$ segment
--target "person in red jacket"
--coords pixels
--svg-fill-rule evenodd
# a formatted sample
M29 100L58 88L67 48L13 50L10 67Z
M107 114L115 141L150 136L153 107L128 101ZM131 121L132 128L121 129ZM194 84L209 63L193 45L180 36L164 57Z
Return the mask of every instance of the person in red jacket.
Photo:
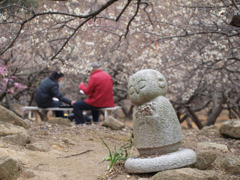
M84 124L86 123L82 112L84 110L91 110L92 112L93 122L97 123L99 120L99 113L98 109L106 107L113 107L115 106L113 98L113 83L112 78L109 74L105 72L100 69L99 70L100 66L98 63L92 63L90 66L90 73L91 73L89 81L86 87L84 83L80 83L79 88L81 90L87 95L88 95L88 99L80 100L74 103L73 107L74 111L74 116L76 124Z

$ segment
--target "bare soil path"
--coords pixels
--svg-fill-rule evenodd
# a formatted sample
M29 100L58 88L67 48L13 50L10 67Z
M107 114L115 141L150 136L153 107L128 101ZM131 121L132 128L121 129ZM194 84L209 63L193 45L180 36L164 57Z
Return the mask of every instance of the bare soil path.
M100 125L91 125L86 127L73 125L71 126L52 125L45 122L41 123L32 122L31 127L29 130L32 138L32 143L43 143L45 147L50 147L48 152L31 151L23 148L12 152L12 155L18 156L24 165L24 169L27 169L27 173L23 173L19 180L27 178L31 180L86 180L103 179L106 173L108 162L102 162L104 157L108 156L108 150L99 137L102 137L107 144L112 148L116 146L117 148L124 144L129 138L131 133L129 128L119 131L114 131ZM33 178L30 174L34 174Z
M131 136L131 122L126 124L126 129L115 131L100 125L92 125L84 127L71 124L71 126L67 126L52 124L45 122L39 123L32 121L28 130L31 136L32 144L42 144L42 147L48 149L46 152L34 151L28 149L24 147L12 146L4 149L11 157L22 160L24 170L18 180L90 180L136 180L140 178L149 178L154 174L128 174L124 169L122 164L115 166L112 171L106 171L109 162L102 162L104 157L108 156L109 154L108 150L101 140L101 136L111 149L113 149L115 145L117 149L128 141ZM218 162L228 155L240 156L239 140L227 139L210 133L206 134L202 133L199 134L200 131L196 129L187 129L183 128L184 135L185 137L182 144L182 147L190 148L198 152L197 146L197 142L208 141L226 145L230 151L224 152L216 150L218 157L211 170L215 170L222 180L235 180L240 179L240 177L224 172L219 166ZM137 153L134 148L129 152L133 155Z

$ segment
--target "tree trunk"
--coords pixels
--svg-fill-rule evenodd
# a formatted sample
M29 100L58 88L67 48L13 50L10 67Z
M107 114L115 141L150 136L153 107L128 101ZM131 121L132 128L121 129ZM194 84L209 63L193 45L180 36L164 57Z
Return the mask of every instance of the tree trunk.
M222 96L220 97L219 96L215 98L217 99L214 101L213 108L212 108L210 116L209 116L206 124L207 126L214 125L218 116L219 116L223 109L224 98ZM221 101L218 101L218 97L221 99L219 100Z
M193 127L190 120L189 121L189 117L186 118L187 125L189 129L192 129Z
M6 95L6 92L2 92L4 93L0 94L0 102L3 100Z
M222 106L222 104L218 104L220 105L214 109L209 117L207 121L207 125L206 123L207 126L214 125L218 116L219 116L223 109Z
M11 99L8 93L6 95L7 108L12 111L14 111L12 106Z
M134 105L131 105L130 109L128 110L124 103L121 103L122 110L126 118L131 119L132 119L133 109Z
M179 115L178 119L179 117L179 122L182 123L188 118L188 115L186 113L181 119Z
M201 122L197 116L190 107L186 106L186 108L192 118L193 122L194 122L200 130L201 128L202 130L203 126Z

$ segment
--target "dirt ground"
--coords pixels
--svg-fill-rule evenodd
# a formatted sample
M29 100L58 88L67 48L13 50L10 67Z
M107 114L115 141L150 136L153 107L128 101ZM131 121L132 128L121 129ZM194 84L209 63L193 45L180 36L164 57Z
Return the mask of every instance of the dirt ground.
M106 170L110 161L102 162L104 158L109 155L108 150L101 140L101 136L104 140L113 151L114 145L117 149L128 141L131 136L132 122L128 121L125 122L126 128L118 131L107 128L100 125L90 125L85 127L72 124L70 126L66 126L54 124L50 124L46 122L39 123L31 120L30 125L29 132L31 136L32 143L42 143L44 147L49 149L47 152L33 151L15 146L7 149L8 153L13 157L20 159L23 164L23 172L18 180L28 179L31 180L107 180L136 180L140 178L149 178L154 174L127 174L122 163L114 167L111 172ZM197 142L204 141L211 141L227 145L229 149L229 152L218 152L218 157L220 158L230 154L237 156L239 156L240 152L239 148L235 142L235 140L222 138L217 138L213 136L197 136L199 130L183 128L185 138L182 145L184 147L190 148L196 151ZM223 172L216 163L212 169L216 171L221 177L224 180L234 180L240 179L240 177ZM134 148L130 151L131 155L136 155L137 151Z
M115 145L117 149L122 145L130 138L131 132L130 127L126 127L124 130L118 131L114 131L100 125L90 125L85 127L81 126L76 126L72 123L71 126L67 126L52 124L45 122L38 123L36 122L31 122L31 126L28 131L31 135L32 143L43 143L45 147L50 147L48 152L31 151L27 149L17 147L11 152L9 149L11 155L20 158L21 161L26 172L22 174L19 180L25 179L40 180L85 180L104 179L107 172L106 170L108 166L109 162L102 162L104 158L109 155L108 150L100 138L101 136L111 149L113 149Z

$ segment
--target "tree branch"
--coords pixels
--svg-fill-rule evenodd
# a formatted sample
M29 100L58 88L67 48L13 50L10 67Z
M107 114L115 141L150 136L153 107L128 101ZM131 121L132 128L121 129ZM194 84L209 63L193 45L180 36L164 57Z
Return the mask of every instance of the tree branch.
M93 17L90 17L88 18L79 25L67 39L62 46L57 52L58 53L54 53L56 54L49 60L53 60L63 49L67 44L71 38L75 35L79 28L81 27Z
M237 10L240 10L240 9L237 4L235 0L231 0L233 4Z
M129 28L132 22L138 13L140 5L141 0L137 0L137 8L134 14L130 20L127 25L127 28L125 29L127 29L125 33L125 39L129 31Z

